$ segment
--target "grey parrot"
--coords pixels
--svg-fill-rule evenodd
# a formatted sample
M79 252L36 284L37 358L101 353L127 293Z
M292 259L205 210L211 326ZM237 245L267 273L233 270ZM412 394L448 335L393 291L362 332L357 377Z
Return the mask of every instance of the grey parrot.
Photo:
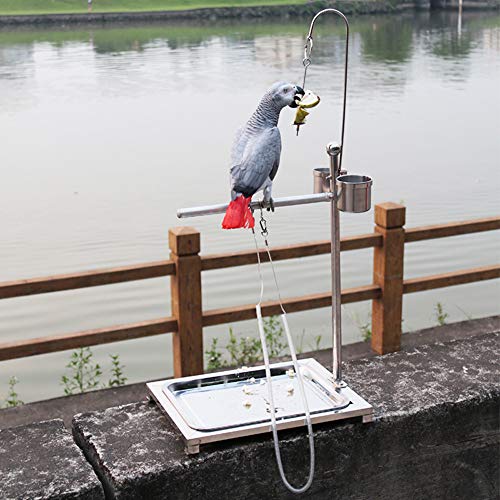
M248 228L254 228L254 220L249 207L252 196L259 191L263 190L264 204L268 207L273 208L272 197L272 182L275 177L279 166L281 150L281 135L277 126L280 113L283 108L287 106L295 108L300 100L304 95L304 90L299 86L284 82L276 82L263 96L257 108L245 125L238 130L232 147L230 176L231 182L231 200L222 224L223 229Z

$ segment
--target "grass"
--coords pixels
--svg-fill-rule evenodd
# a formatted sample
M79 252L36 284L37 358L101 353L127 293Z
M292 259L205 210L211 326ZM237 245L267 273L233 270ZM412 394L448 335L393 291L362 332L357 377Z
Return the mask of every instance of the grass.
M438 326L442 326L446 324L446 321L449 316L450 315L446 312L445 312L443 304L441 302L437 302L435 306L435 316Z
M174 10L180 10L217 7L243 7L248 6L304 4L308 0L93 0L92 13L115 12L140 12ZM87 0L0 0L0 15L56 14L61 13L87 13Z
M206 370L214 370L230 366L248 366L262 360L262 355L260 338L246 337L240 335L236 335L231 326L229 329L229 341L225 348L225 353L220 350L217 337L213 338L209 349L205 351L206 359ZM284 340L284 330L280 322L276 316L265 318L263 322L266 341L269 357L274 358L281 356L285 353L286 347ZM228 354L230 359L225 359L224 354Z
M12 376L9 380L8 385L9 386L8 393L3 406L6 408L10 408L19 406L25 403L19 399L19 396L15 388L19 381L16 376Z

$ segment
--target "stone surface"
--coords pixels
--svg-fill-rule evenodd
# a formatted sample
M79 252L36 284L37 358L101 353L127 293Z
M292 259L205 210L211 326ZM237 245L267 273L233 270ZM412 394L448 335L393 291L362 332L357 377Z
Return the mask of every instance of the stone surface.
M376 418L372 424L344 423L315 426L315 438L317 463L315 481L305 497L321 499L498 499L499 389L498 384L499 334L487 334L476 338L413 348L405 352L346 363L345 372L350 385L375 406ZM182 437L154 404L143 402L74 417L73 434L100 476L108 495L119 498L243 499L294 498L284 487L278 475L270 436L253 437L205 446L199 455L189 456L184 453ZM298 484L304 481L308 465L307 441L302 430L280 433L284 463L292 482Z
M484 397L497 397L500 393L499 381L500 333L496 333L471 339L440 343L417 347L407 351L345 363L345 379L350 386L368 399L375 406L375 413L378 418L388 418L400 415L409 415L445 404L452 404Z
M0 499L72 499L91 500L104 498L102 488L90 464L86 462L81 450L77 446L61 420L53 420L0 431Z
M60 418L64 420L66 426L70 429L73 416L78 413L100 410L115 406L146 400L148 396L144 382L109 389L94 391L88 393L62 397L26 404L18 407L6 409L0 409L0 429L23 425L39 421ZM439 341L446 341L467 338L487 333L500 332L500 316L489 317L448 324L413 332L402 335L402 349L405 350ZM343 346L343 360L347 361L356 359L373 357L377 355L371 350L369 342L359 342ZM313 357L331 370L332 356L331 348L319 351L305 353L300 357Z
M147 399L147 391L144 382L125 386L93 391L86 393L60 397L26 404L11 408L0 409L0 429L30 424L36 422L55 419L63 419L67 428L71 428L71 422L74 415L81 412L101 410L111 407Z

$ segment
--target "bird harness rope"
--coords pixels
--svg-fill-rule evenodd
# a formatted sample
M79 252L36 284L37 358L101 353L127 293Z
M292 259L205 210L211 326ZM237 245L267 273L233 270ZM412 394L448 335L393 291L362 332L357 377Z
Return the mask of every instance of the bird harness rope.
M271 426L274 444L276 460L281 478L286 487L292 492L298 494L303 493L308 490L312 483L314 475L315 463L315 458L314 439L310 414L303 382L303 374L300 369L297 359L294 345L287 319L287 314L283 305L275 268L272 259L268 239L268 235L267 222L263 215L262 205L260 208L260 220L261 236L263 237L266 251L271 267L275 286L278 298L279 305L282 312L280 316L286 334L286 338L298 383L300 396L303 404L308 433L310 456L310 465L308 478L305 484L299 488L292 486L286 477L283 466L280 450L276 419L276 412L272 387L271 372L269 362L269 358L261 308L264 292L264 282L259 248L254 228L252 231L256 250L258 271L260 280L260 297L256 309L257 320L265 367L266 380L267 384L271 419Z

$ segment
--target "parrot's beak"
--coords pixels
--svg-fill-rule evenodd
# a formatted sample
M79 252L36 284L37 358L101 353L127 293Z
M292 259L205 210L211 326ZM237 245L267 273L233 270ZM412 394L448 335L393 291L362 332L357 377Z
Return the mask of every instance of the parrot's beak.
M300 86L296 85L295 88L296 92L294 96L294 100L293 103L292 103L288 106L292 108L297 108L300 101L305 94L305 92Z

